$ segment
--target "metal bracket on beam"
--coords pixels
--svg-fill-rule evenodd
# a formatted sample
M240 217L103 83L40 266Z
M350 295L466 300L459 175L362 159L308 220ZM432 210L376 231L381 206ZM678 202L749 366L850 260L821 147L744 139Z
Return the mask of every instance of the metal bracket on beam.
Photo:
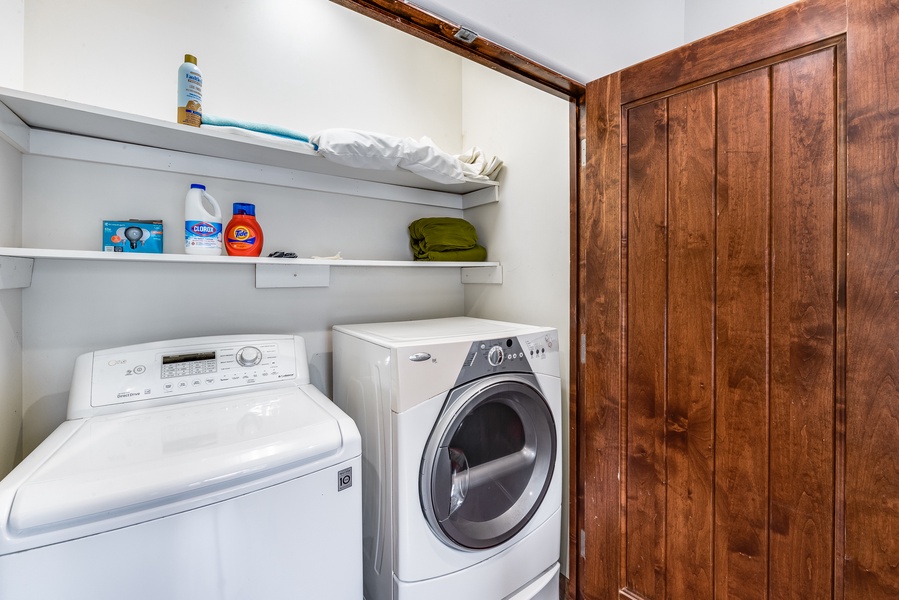
M461 282L464 284L470 283L493 284L503 284L503 277L502 264L497 266L475 267L461 267Z
M256 267L256 288L285 288L308 287L330 287L330 265L280 264L258 263Z
M0 289L11 289L26 288L31 286L34 259L5 256L0 256Z

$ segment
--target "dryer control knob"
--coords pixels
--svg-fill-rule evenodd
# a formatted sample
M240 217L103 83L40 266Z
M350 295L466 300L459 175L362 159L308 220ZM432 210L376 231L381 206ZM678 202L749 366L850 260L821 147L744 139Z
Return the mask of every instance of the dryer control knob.
M238 364L244 367L249 367L254 366L260 363L262 358L262 353L258 348L250 346L241 348L236 354L236 360Z
M503 361L504 357L504 350L501 346L497 345L490 348L488 352L488 361L492 366L496 366L500 365Z

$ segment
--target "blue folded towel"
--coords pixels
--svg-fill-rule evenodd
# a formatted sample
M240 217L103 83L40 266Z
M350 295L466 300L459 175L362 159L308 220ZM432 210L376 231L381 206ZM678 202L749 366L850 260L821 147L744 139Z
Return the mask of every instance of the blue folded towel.
M215 116L204 113L202 116L202 124L205 125L225 127L234 127L284 138L297 140L309 143L309 137L303 133L280 126Z

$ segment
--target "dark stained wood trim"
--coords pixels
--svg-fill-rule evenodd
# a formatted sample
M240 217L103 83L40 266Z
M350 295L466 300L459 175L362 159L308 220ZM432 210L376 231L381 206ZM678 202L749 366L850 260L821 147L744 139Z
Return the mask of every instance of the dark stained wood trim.
M579 200L586 186L585 171L581 166L582 155L579 140L585 139L587 126L585 98L570 102L570 214L570 322L569 375L569 467L568 572L568 576L560 593L562 600L575 600L578 594L577 573L578 541L580 528L577 507L579 470L578 433L578 406L581 401L583 387L581 377L584 371L581 367L581 334L584 328L580 318L584 313L584 298L580 291L580 264L581 252L579 234Z
M624 371L627 382L621 407L624 462L622 468L622 487L626 497L624 552L625 578L622 585L628 593L653 599L666 598L665 579L666 558L665 551L666 444L658 426L657 416L666 414L666 376L659 364L664 365L667 298L667 184L668 140L667 98L631 109L622 124L627 140L627 168L622 180L628 190L625 229L627 233L627 297L633 299L625 304L627 330Z
M624 104L714 76L718 76L736 67L732 60L735 55L741 56L741 65L748 65L778 55L807 46L825 38L840 36L847 30L846 0L803 0L703 39L660 55L623 70L621 74L622 103Z
M584 531L584 554L576 553L578 598L594 600L618 597L621 555L619 548L621 533L619 482L620 465L619 414L621 383L623 326L622 307L623 264L621 159L622 145L619 74L615 73L587 85L587 148L586 185L581 195L579 210L579 282L582 299L579 334L586 334L586 363L579 372L578 415L578 485L576 498L578 519L578 535Z
M847 122L848 148L846 344L847 363L845 407L847 419L845 473L845 599L899 599L899 465L896 458L899 447L899 267L899 185L895 169L899 161L897 103L899 92L899 12L896 0L848 0L849 30L847 37Z
M479 37L470 43L463 42L453 37L462 27L402 0L330 0L333 2L408 33L487 67L495 70L561 98L575 100L583 97L586 91L584 85L485 38Z
M835 330L836 334L835 356L834 449L834 530L833 600L845 600L846 514L846 457L847 403L846 388L847 358L847 307L846 303L847 267L847 212L848 208L847 189L848 171L847 114L847 43L836 46L837 64L835 96L839 102L836 128L837 134L836 209L835 279L836 299Z

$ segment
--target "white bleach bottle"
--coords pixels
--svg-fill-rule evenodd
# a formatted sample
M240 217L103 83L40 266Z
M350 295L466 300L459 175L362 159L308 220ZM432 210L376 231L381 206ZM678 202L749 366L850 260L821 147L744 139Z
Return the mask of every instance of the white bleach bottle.
M213 197L207 193L204 185L193 183L190 187L185 200L185 253L199 255L222 255L222 213L219 205Z

